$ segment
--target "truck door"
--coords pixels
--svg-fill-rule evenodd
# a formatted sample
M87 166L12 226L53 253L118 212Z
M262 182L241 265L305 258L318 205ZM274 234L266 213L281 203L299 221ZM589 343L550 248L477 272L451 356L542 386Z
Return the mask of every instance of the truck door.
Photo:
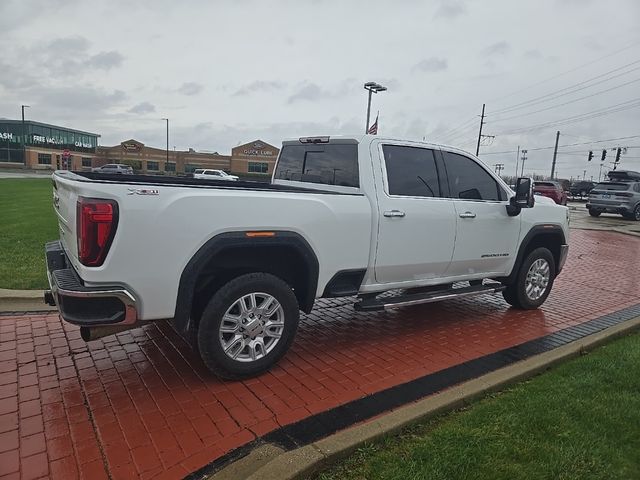
M453 202L442 195L441 178L437 165L434 150L410 144L372 142L372 158L380 158L380 169L376 169L376 177L380 176L382 181L376 181L378 212L378 238L375 265L375 278L378 283L393 283L442 278L450 263L453 253L456 229L456 218Z
M521 224L521 215L512 217L507 214L506 206L508 202L507 193L490 173L474 159L457 153L442 151L449 188L457 219L457 232L453 259L446 276L456 276L482 274L499 274L508 273L516 255Z

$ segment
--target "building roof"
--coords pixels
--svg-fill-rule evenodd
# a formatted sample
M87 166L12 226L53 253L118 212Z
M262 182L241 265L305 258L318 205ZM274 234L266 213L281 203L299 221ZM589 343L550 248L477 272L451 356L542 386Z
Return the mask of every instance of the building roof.
M25 120L24 123L27 124L62 130L65 130L73 132L98 137L102 136L99 134L84 131L67 127L56 125L39 122L31 120ZM22 120L16 120L0 118L0 123L11 124L22 124Z

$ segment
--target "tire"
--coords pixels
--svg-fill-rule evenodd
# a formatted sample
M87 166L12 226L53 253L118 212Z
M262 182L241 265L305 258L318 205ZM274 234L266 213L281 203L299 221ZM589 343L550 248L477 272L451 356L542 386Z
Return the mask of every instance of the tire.
M219 289L213 296L204 310L198 326L197 338L200 355L207 368L221 378L236 379L255 375L265 371L278 362L287 351L295 336L299 321L299 309L296 297L289 285L279 278L267 273L251 273L237 277ZM224 346L229 351L227 355ZM262 309L267 308L266 314Z
M593 217L598 217L600 216L602 212L593 209L589 209L589 215Z
M528 254L520 266L515 282L507 287L503 292L503 296L506 302L516 308L526 310L535 309L541 306L547 298L552 288L555 277L555 262L552 254L547 248L541 247L534 250ZM531 273L534 278L528 279Z
M637 204L635 208L632 215L631 219L635 221L640 221L640 204Z

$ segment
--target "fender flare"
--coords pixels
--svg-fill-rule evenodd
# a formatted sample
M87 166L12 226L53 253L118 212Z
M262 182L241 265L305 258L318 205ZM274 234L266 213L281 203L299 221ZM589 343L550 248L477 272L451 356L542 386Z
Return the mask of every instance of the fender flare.
M300 309L308 314L312 310L315 299L319 272L319 264L315 253L307 241L298 233L287 231L269 231L274 233L270 236L248 236L246 231L222 233L213 237L200 247L184 268L180 277L175 312L173 320L176 327L179 331L184 332L189 321L196 285L196 281L206 264L208 259L219 254L226 249L241 247L246 248L257 247L284 246L294 249L302 258L308 273L308 284L307 294L300 300Z

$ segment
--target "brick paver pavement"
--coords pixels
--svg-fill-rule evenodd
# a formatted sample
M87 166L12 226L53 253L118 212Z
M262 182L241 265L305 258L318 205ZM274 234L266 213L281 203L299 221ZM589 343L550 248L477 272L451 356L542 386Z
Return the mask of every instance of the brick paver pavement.
M349 299L321 300L310 315L304 316L291 351L276 368L261 376L241 382L224 382L208 374L199 360L165 322L87 343L81 340L78 328L62 322L56 314L0 316L0 477L32 479L43 477L60 478L180 478L236 448L281 426L378 391L466 361L545 335L640 302L640 239L609 232L573 231L568 263L543 309L525 312L510 309L500 296L485 296L412 307L381 313L356 313Z

